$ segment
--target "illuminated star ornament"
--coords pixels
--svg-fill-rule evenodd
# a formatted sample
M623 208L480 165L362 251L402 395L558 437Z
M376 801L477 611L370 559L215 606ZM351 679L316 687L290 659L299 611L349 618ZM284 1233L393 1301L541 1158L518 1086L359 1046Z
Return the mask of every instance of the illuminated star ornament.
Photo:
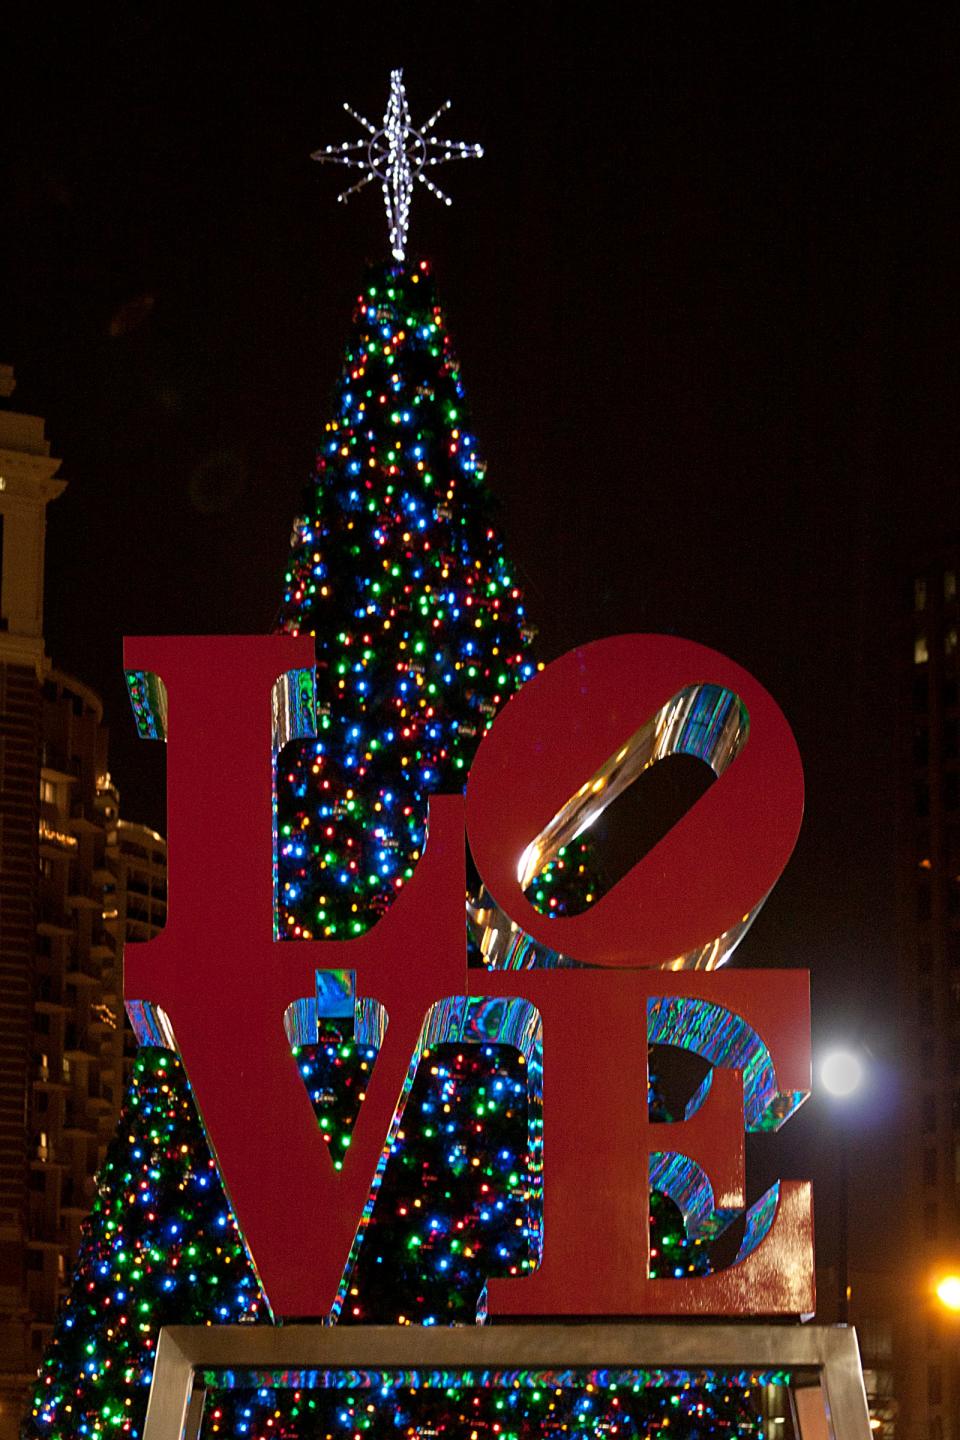
M365 129L369 137L324 147L312 153L313 160L340 164L366 172L359 181L337 197L342 202L378 177L381 181L393 258L404 261L414 181L418 181L448 206L453 202L424 172L428 168L453 160L483 157L481 145L442 139L430 133L438 120L451 106L449 99L418 129L412 125L401 69L391 71L389 100L381 127L376 126L346 103L343 108Z

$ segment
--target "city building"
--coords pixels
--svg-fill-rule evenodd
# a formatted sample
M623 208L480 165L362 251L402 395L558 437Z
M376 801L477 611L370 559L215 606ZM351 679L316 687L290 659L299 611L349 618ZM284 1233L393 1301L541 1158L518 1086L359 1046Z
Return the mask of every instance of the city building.
M166 841L159 833L144 825L123 819L119 813L119 794L107 772L98 785L98 806L104 818L106 833L103 913L104 927L112 937L115 956L122 957L123 945L147 942L162 929L166 921L167 890L166 873ZM121 1096L126 1088L136 1050L136 1042L130 1024L124 1023L114 1035L113 1073L111 1079ZM104 997L104 1001L123 1015L121 966L117 965L111 976L113 984Z
M165 844L152 830L123 821L107 765L107 736L100 699L88 686L53 667L46 654L43 632L43 573L46 506L64 491L40 419L0 406L0 1440L15 1438L26 1392L35 1375L78 1244L79 1227L92 1199L94 1179L119 1115L130 1043L122 1005L122 946L125 939L149 939L165 919ZM9 399L13 389L12 370L0 366L0 399Z
M927 555L909 573L899 635L901 680L900 797L898 824L898 943L900 963L901 1062L905 1096L901 1176L904 1204L902 1240L904 1251L895 1333L901 1440L960 1440L960 1316L937 1299L937 1284L948 1274L960 1275L960 862L960 543Z

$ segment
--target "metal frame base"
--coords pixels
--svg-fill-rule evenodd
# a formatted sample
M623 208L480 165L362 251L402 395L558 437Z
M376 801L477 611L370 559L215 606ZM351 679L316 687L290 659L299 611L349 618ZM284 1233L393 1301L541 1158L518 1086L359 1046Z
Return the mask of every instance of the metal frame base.
M195 1384L197 1370L233 1370L485 1368L502 1368L785 1369L793 1374L792 1399L800 1440L871 1440L868 1409L855 1331L845 1326L631 1322L618 1323L495 1324L481 1327L424 1328L415 1326L171 1326L160 1332L143 1440L198 1440L202 1416L204 1391Z

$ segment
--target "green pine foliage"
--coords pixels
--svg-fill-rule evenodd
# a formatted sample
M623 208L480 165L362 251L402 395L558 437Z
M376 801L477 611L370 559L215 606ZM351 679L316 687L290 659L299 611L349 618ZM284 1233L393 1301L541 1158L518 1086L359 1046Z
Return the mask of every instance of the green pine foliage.
M262 1296L224 1194L179 1058L161 1048L141 1048L117 1129L97 1181L97 1198L83 1227L81 1247L51 1345L43 1359L31 1412L23 1425L23 1437L71 1437L141 1435L158 1333L162 1324L255 1321L263 1316Z
M346 937L364 932L401 890L423 848L429 795L462 789L479 740L501 706L534 673L529 626L517 577L504 554L452 344L427 264L380 266L370 272L356 303L344 363L314 478L294 530L279 627L315 637L321 728L317 740L289 745L279 764L279 904L281 937Z

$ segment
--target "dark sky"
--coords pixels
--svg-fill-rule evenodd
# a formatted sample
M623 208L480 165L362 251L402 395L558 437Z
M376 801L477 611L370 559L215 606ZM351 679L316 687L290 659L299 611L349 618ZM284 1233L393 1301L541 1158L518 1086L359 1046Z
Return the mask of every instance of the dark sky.
M510 552L518 560L546 658L587 639L630 629L678 632L730 654L774 692L795 729L808 773L808 814L795 858L743 948L743 960L811 967L818 1038L853 1029L876 1049L882 1085L897 1089L892 1027L893 911L894 621L914 552L958 528L956 483L960 108L957 20L951 6L909 20L876 6L642 4L600 9L599 5L399 2L361 6L288 5L217 18L173 5L25 7L4 16L3 180L0 189L0 358L17 366L16 406L43 414L70 488L50 513L47 603L50 654L105 695L125 812L160 825L162 756L134 741L121 686L122 633L267 630L277 606L290 526L322 427L364 261L385 253L383 212L374 190L336 206L341 173L310 163L310 150L357 133L340 102L382 115L390 67L403 64L415 121L452 96L444 133L485 144L488 158L444 171L451 211L417 191L410 249L433 258ZM791 1127L814 1148L821 1101Z

